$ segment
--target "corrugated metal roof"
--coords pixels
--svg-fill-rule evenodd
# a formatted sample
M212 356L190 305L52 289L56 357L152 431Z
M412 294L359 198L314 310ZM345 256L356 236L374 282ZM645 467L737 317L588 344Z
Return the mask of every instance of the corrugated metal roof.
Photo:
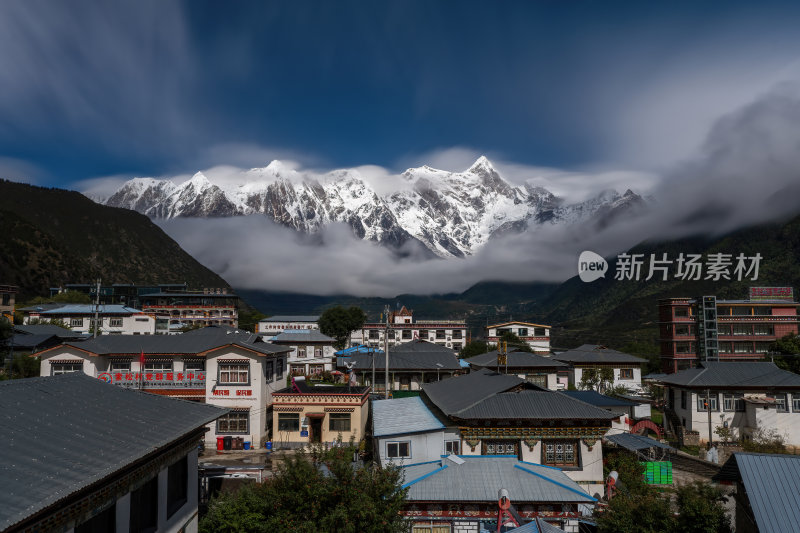
M58 376L4 381L0 383L0 440L3 449L0 464L0 530L4 530L29 516L54 504L73 493L106 477L225 414L228 410L205 404L174 399L122 388L79 373Z
M478 371L436 382L423 384L422 388L425 393L436 406L446 414L451 415L468 408L497 393L509 390L524 383L522 379L514 375L498 373L488 369L482 369Z
M586 391L561 391L561 393L594 406L603 408L606 407L628 407L638 405L634 402L601 394L595 391L588 390Z
M717 481L722 480L742 480L746 492L745 496L749 501L759 533L780 533L800 531L800 456L748 453L736 453L728 459L719 472L713 479Z
M395 399L377 400L372 402L373 434L376 437L432 431L446 428L425 405L419 396Z
M122 305L114 304L96 306L91 304L68 304L58 308L42 311L42 315L80 314L87 315L94 314L96 308L99 315L117 314L126 315L143 313L137 309Z
M35 349L41 346L50 346L61 343L61 339L51 334L18 334L12 336L6 345L13 348L20 349Z
M535 390L528 389L515 392L505 392L496 394L485 399L469 408L450 415L462 419L535 419L539 420L548 419L574 419L611 420L617 416L607 410L593 406L557 392L544 389Z
M320 315L278 315L270 317L261 320L261 322L316 322L320 319Z
M698 367L677 372L657 380L662 383L690 388L719 387L754 388L787 388L800 387L800 375L780 369L774 363L766 362L704 362Z
M292 343L315 342L333 343L335 339L321 333L317 330L287 330L268 340L275 343Z
M622 433L620 434L608 435L603 438L609 441L631 451L636 451L655 447L659 448L672 450L675 449L668 445L645 436L642 436L629 433Z
M412 349L401 349L402 345L389 348L389 370L417 370L434 371L438 369L444 371L461 370L459 360L454 351L445 347L436 347L441 349L424 350L425 347L436 346L429 343L424 344L428 346L417 345ZM367 370L372 368L373 360L373 354L355 353L349 356L338 358L337 365L347 362L355 363L353 369L358 370ZM385 369L385 355L381 353L375 356L375 369Z
M60 338L80 338L85 336L85 334L67 329L51 324L37 324L33 325L14 325L14 331L24 334L39 335L49 334L50 335L54 335Z
M290 352L291 348L265 343L260 336L249 333L242 333L238 334L221 332L217 335L103 335L85 341L65 343L65 345L100 355L125 354L136 354L142 352L146 354L196 354L231 344L267 355Z
M499 489L506 488L513 503L592 503L596 501L577 484L558 469L522 462L513 457L491 456L458 456L464 460L462 465L446 459L430 464L402 467L404 484L409 489L407 498L408 502L421 501L496 502Z
M646 359L620 352L600 345L584 344L577 348L553 355L554 359L572 363L619 363L640 364L646 362Z
M516 351L512 351L507 354L507 366L515 368L568 368L567 364L552 358L526 352ZM497 360L498 352L495 350L484 354L478 355L467 359L467 362L475 366L493 368L497 367Z

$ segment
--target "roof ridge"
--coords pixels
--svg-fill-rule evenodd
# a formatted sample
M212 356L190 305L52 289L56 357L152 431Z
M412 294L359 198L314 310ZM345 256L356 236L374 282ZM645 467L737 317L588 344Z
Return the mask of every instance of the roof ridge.
M578 494L587 498L595 502L598 500L588 494L578 490L558 481L552 479L540 473L535 472L517 464L515 464L514 467L541 478L558 486L565 489Z

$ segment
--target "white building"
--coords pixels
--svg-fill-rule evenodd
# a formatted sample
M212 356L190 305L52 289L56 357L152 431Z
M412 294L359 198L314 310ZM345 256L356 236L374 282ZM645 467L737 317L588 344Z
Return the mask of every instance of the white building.
M286 347L292 349L288 356L289 371L290 375L315 375L335 370L335 348L333 347L334 339L323 334L316 330L291 329L283 332L271 338L263 336L273 344Z
M260 320L256 326L256 333L267 336L275 336L284 332L299 330L319 330L318 322L320 315L277 315Z
M423 340L458 351L464 347L467 341L467 329L465 320L413 320L412 312L404 307L400 310L390 314L388 327L386 323L365 323L362 329L354 331L351 336L351 346L363 344L375 348L383 348L388 331L388 343L390 347L406 343L415 340Z
M489 325L485 329L485 338L487 342L495 344L499 341L504 333L512 333L528 344L528 346L537 354L550 354L550 332L551 326L524 322L511 321L504 323Z
M373 438L374 452L383 467L390 463L399 466L439 460L443 455L461 454L461 437L457 426L446 427L425 405L419 396L385 400L372 401Z
M24 325L34 320L46 321L59 320L75 332L84 333L94 333L95 317L96 313L99 321L98 335L152 335L156 333L156 318L140 310L121 305L65 304L57 307L49 306L24 308Z
M57 531L65 533L151 531L170 533L198 532L198 443L203 437L206 425L225 414L226 410L200 403L194 404L113 387L78 373L67 375L4 381L0 385L0 405L15 405L4 413L4 423L0 425L0 437L3 441L3 489L0 493L0 530L9 533L28 531Z
M610 368L613 373L613 380L609 387L623 386L630 392L637 393L642 392L642 366L647 363L646 359L624 353L599 345L585 344L577 348L552 355L553 359L566 363L570 366L569 373L569 384L581 389L581 382L583 378L583 374L586 369L595 369Z
M216 405L231 410L215 423L204 437L208 446L216 446L217 437L236 437L250 442L254 448L262 445L268 433L267 407L272 401L272 393L286 386L286 359L290 348L265 343L260 336L248 333L234 333L216 332L212 334L198 330L181 335L140 337L124 336L101 336L90 340L60 345L34 354L41 357L40 375L47 376L79 371L107 382L156 394Z
M717 432L719 427L730 429L732 439L747 438L757 431L782 437L787 445L800 446L800 376L780 369L771 362L705 362L699 367L681 371L661 377L657 381L666 387L667 408L675 415L674 419L683 430L698 432L701 441L709 440L709 424L711 428L711 440L722 440Z
M503 373L515 375L533 384L552 390L563 390L567 388L569 366L563 362L541 355L513 350L507 353L504 366L498 363L498 352L495 350L490 352L465 359L472 369L478 370L482 368L493 369L500 369Z

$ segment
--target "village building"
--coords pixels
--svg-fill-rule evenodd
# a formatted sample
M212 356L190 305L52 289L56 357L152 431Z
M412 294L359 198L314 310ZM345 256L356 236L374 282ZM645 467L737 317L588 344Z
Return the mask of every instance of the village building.
M516 376L503 374L487 369L433 383L424 384L422 398L438 418L444 416L460 430L462 455L510 455L523 461L563 469L568 477L580 484L590 494L603 494L602 448L599 441L610 429L614 414L557 392L533 385Z
M358 444L364 437L369 411L369 387L356 387L315 384L308 383L303 377L293 377L291 386L275 392L272 396L272 409L271 413L272 427L271 437L273 449L296 448L312 443L323 443L332 444L340 441L346 444L351 440Z
M74 283L48 289L51 297L67 292L78 292L88 295L93 302L109 305L113 304L139 308L142 304L139 298L141 295L157 293L188 293L188 285L184 283L140 284L131 284L127 283L106 285L100 285L99 297L97 283Z
M7 342L7 346L10 351L17 353L29 352L31 353L58 345L64 342L84 340L88 338L88 334L76 332L53 324L35 324L33 325L14 325L13 330L14 334Z
M321 315L278 315L266 318L259 321L256 325L256 333L267 336L275 336L287 331L302 330L319 330L318 321Z
M568 382L568 372L569 366L565 363L545 356L511 349L506 355L505 364L499 365L498 351L496 350L466 359L472 369L486 368L500 371L506 374L512 374L524 379L528 382L552 390L562 390L567 388Z
M665 415L672 430L676 435L697 434L700 441L722 440L718 431L729 432L730 439L749 438L756 432L781 436L788 445L800 446L800 375L780 369L775 364L767 362L744 362L738 363L706 362L697 367L666 375L657 381L666 388L667 409Z
M800 304L794 300L792 287L750 287L748 300L719 300L714 296L674 298L658 300L661 363L662 371L670 373L692 367L703 361L760 361L764 359L772 343L788 334L797 334L799 317L797 311Z
M4 381L0 382L0 403L3 407L4 424L0 424L0 438L3 442L2 490L0 494L0 532L55 531L74 533L148 531L173 533L198 531L198 446L208 425L228 411L214 406L179 401L112 386L79 373L65 375Z
M290 348L288 360L290 376L304 376L319 375L325 372L331 372L335 370L336 357L333 344L336 340L321 333L317 330L305 329L291 329L282 332L272 337L264 336L263 338L273 344Z
M554 354L551 358L565 363L569 365L568 375L569 379L569 384L577 388L581 388L581 383L585 369L597 369L608 368L613 371L613 379L608 386L612 388L622 386L630 392L637 393L642 392L642 367L647 363L646 359L617 351L601 345L584 344L577 348L563 352Z
M443 456L461 453L461 438L457 426L453 423L449 428L445 426L446 418L441 420L434 415L419 396L411 397L372 401L372 429L374 456L379 459L382 466L392 463L399 466L437 461Z
M497 522L506 523L512 518L528 525L533 522L536 529L528 528L519 531L539 531L540 521L560 527L565 531L577 533L581 518L590 514L596 502L583 488L560 469L523 461L514 456L499 456L489 457L448 455L433 462L402 466L403 487L409 489L402 513L412 524L412 531L475 533L498 530ZM511 513L501 515L500 490L505 490L507 497L503 504Z
M410 342L389 348L389 390L412 391L420 390L422 384L448 378L463 371L456 353L452 349L426 341L415 340ZM386 390L386 358L384 353L371 352L373 353L357 353L337 358L337 368L345 373L351 370L356 373L358 385L371 386L373 363L375 368L376 382L372 388L377 392Z
M389 347L396 346L415 340L423 340L458 351L464 347L467 341L467 328L465 320L414 320L412 311L403 306L400 310L390 313L388 320L388 327L386 322L379 322L365 323L361 329L354 331L351 335L351 345L363 344L375 348L383 348L386 340Z
M96 316L98 321L97 335L156 335L156 318L140 310L121 305L61 304L43 306L32 306L20 309L24 314L23 323L60 321L74 332L89 334L94 334Z
M80 342L70 342L41 351L33 355L40 357L40 376L79 372L119 386L166 396L226 407L230 412L219 419L206 436L206 445L214 447L218 438L240 438L255 448L263 444L267 437L268 421L266 412L274 391L285 387L286 360L289 348L266 343L260 336L248 333L228 333L223 330L211 335L200 330L177 336L103 336Z
M17 286L5 284L0 284L0 320L4 319L13 324L15 308L15 297L18 290Z
M169 329L172 333L187 327L221 326L238 327L238 311L239 297L231 292L226 288L206 288L202 291L192 292L156 292L138 295L142 311L156 317L167 317Z
M734 484L737 489L734 498L735 506L735 533L779 533L800 531L800 456L738 452L733 454L711 480L725 484Z
M635 420L639 418L637 411L639 404L625 399L604 395L592 390L566 390L561 393L574 399L608 411L617 417L612 420L612 424L610 429L606 435L629 432ZM649 408L646 415L649 416Z
M485 328L485 340L489 343L497 344L504 333L510 333L516 335L521 340L528 344L534 353L546 355L550 353L550 332L551 326L517 321L510 321L503 323L488 325Z

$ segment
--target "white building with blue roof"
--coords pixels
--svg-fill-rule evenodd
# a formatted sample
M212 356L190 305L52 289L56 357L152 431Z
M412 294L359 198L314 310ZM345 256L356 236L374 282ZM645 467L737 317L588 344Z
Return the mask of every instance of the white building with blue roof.
M152 335L156 333L156 318L140 310L122 305L67 304L57 307L30 307L21 310L25 313L24 324L28 324L35 320L46 322L55 320L61 321L74 332L90 334L94 332L95 326L95 316L99 322L98 334L109 335Z
M446 455L460 453L460 436L457 426L448 427L429 410L419 396L385 400L372 401L373 417L373 439L375 456L379 458L382 466L389 464L405 466L439 460Z

